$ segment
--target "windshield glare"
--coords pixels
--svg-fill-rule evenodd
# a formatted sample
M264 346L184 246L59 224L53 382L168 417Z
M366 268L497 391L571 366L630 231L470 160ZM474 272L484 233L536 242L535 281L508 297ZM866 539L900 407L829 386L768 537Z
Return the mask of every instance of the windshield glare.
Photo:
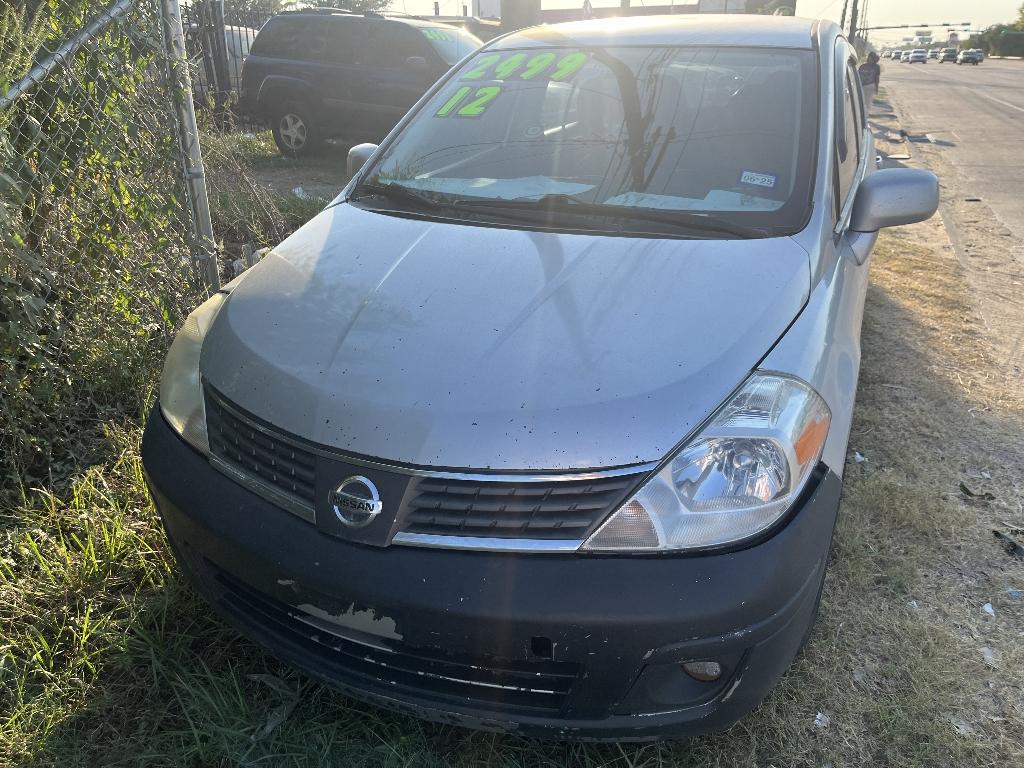
M468 61L422 109L364 178L368 183L393 184L428 193L439 202L457 208L460 201L474 199L473 214L501 219L501 200L544 202L544 196L571 196L591 218L579 226L621 232L625 224L595 221L594 204L607 207L609 217L627 207L666 211L688 211L774 234L800 228L808 213L817 109L813 53L808 51L726 48L611 47L585 50L560 48L482 52ZM649 216L632 228L650 232ZM484 205L479 200L495 200L492 212Z
M445 63L452 66L482 45L482 41L466 31L459 28L447 27L422 27L421 32Z

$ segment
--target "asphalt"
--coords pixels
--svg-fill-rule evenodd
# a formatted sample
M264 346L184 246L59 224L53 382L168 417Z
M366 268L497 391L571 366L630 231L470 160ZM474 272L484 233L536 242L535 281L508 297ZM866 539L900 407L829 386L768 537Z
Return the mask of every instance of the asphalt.
M1011 231L1018 243L1024 241L1024 61L990 59L977 66L929 61L926 65L883 62L881 84L900 106L904 129L912 139L932 143L957 170L962 178L961 193L984 201L1003 225Z

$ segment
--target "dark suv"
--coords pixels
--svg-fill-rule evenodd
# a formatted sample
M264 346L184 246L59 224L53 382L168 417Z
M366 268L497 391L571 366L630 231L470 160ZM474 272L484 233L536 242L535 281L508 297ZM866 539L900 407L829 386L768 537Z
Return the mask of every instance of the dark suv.
M323 139L341 136L358 139L379 139L388 132L429 87L454 64L481 45L480 40L462 29L413 17L364 14L320 8L279 14L266 23L257 36L242 70L240 104L242 112L270 123L277 146L284 155L297 156L314 151Z

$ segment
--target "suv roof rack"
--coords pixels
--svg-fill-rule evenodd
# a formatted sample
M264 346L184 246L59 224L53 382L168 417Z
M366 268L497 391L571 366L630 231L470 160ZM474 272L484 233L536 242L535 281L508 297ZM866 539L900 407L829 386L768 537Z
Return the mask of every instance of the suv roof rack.
M315 7L311 8L300 8L281 12L277 15L317 14L324 15L363 15L363 14L343 9L328 7Z
M308 8L300 8L286 11L282 11L279 15L311 14L322 15L337 15L356 16L376 18L401 17L415 19L425 20L424 17L401 12L383 11L385 12L365 11L354 11L331 7L312 7Z

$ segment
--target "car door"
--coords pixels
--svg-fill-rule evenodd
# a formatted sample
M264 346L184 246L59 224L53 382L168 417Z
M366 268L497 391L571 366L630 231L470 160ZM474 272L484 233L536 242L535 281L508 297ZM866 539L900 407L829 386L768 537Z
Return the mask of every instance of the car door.
M363 17L337 15L326 17L320 27L323 38L323 47L316 51L317 69L315 87L322 105L325 136L347 135L358 136L366 132L369 125L359 94L360 69L356 61L367 23Z
M435 55L424 37L415 27L395 20L370 18L366 22L366 31L358 51L353 88L371 133L378 138L389 132L430 86L435 78L428 70L408 63L411 56L433 61Z

